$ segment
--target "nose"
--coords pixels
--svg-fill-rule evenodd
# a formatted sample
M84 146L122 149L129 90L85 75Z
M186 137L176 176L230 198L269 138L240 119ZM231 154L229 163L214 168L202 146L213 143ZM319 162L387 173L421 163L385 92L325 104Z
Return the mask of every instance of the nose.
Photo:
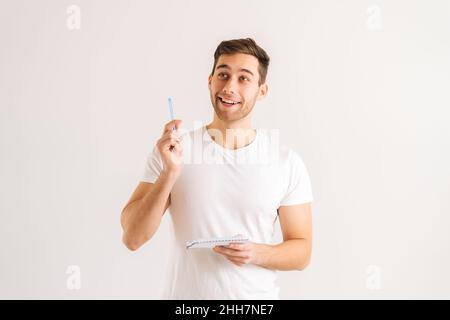
M235 84L235 83L233 79L234 78L230 78L225 84L222 90L223 93L231 95L234 95L236 91Z

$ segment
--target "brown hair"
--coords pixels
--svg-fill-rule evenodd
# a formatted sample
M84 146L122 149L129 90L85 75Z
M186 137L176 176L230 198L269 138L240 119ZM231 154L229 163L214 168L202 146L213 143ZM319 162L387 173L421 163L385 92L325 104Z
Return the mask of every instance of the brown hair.
M234 54L239 53L252 55L258 59L259 65L258 69L259 75L259 85L265 83L268 68L270 60L270 58L267 54L262 48L258 46L254 40L250 38L243 39L235 39L221 42L216 49L214 55L214 63L211 75L214 75L214 73L219 57L224 54Z

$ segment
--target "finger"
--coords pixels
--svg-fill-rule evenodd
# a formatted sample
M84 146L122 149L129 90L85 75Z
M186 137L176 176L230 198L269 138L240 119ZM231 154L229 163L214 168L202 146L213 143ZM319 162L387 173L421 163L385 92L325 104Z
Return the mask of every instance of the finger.
M177 131L182 122L182 120L176 119L165 124L164 128L163 133L170 131L173 131L173 127L175 127Z
M248 263L244 260L236 259L232 258L228 258L229 261L238 266L242 266L246 264Z
M245 244L241 243L232 243L225 247L235 250L247 250L248 248L249 247Z
M228 258L231 256L229 256L219 248L218 247L214 247L216 248L213 248L213 251L219 254L224 256L224 257Z
M165 139L173 137L181 140L183 138L181 134L179 132L175 131L166 131L161 137L160 139Z
M176 150L180 150L179 143L175 142L170 142L159 146L159 150L161 153L164 152L168 151L172 151L176 148L178 149ZM178 152L180 151L176 151Z
M240 257L244 258L248 257L248 252L246 251L242 251L231 249L224 247L215 247L214 250L219 253L221 253L228 256L236 257Z
M181 140L178 138L172 137L170 137L168 138L163 141L162 140L162 145L168 145L166 144L173 145L177 143L181 143Z
M173 120L169 122L164 125L163 132L164 133L168 132L173 131L174 126L176 129L176 120Z
M248 263L249 259L247 258L242 258L232 257L227 258L231 261L239 263L244 263L244 264Z
M180 145L179 142L175 142L177 141L173 142L172 142L169 144L168 145L169 150L174 151L172 150L177 150L178 153L180 149Z
M171 145L174 145L181 142L182 141L178 138L172 137L168 137L164 139L160 139L158 143L162 148L164 148Z
M248 259L250 259L246 257L244 258L234 257L226 254L224 253L218 252L218 254L220 254L224 256L226 258L231 262L239 266L241 266L248 263Z
M181 156L183 155L183 150L184 152L182 145L178 143L177 143L172 150L178 155Z

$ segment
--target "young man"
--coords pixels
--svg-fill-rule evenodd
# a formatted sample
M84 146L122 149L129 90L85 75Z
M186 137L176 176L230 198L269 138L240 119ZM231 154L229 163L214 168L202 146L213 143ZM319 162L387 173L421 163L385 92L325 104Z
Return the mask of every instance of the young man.
M166 123L162 136L149 156L142 180L122 212L123 241L130 250L136 250L152 237L158 228L164 213L170 208L176 242L172 254L171 284L167 287L165 298L174 299L278 299L278 288L275 283L277 270L302 270L308 265L311 253L311 203L313 199L308 172L299 155L289 148L275 144L265 131L252 129L251 114L256 102L267 95L266 76L270 57L251 38L222 41L215 51L213 69L208 79L211 102L215 112L213 121L207 125L182 135L172 127L180 128L181 119ZM212 249L186 249L186 242L190 240L237 235L242 234L250 238L249 242L224 246L217 246ZM277 217L282 230L283 242L279 244L270 244Z

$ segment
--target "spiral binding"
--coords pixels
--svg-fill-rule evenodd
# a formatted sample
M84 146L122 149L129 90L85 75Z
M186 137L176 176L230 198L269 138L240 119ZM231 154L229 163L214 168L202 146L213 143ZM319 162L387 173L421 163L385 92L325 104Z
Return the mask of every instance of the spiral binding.
M246 237L230 237L232 238L218 239L198 240L190 241L186 242L186 248L189 248L195 245L200 244L216 243L233 242L242 242L250 240Z

